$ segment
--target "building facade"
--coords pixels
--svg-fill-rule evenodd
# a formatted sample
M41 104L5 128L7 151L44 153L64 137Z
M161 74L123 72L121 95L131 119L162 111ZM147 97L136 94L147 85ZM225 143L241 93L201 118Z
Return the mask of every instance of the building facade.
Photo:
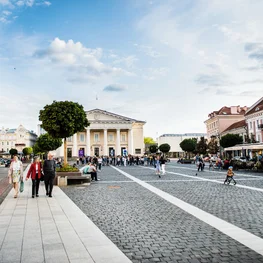
M162 144L167 143L169 144L171 148L169 154L170 157L174 157L175 158L179 157L183 157L184 151L181 149L180 144L184 139L198 138L196 139L199 140L200 140L201 137L203 137L207 138L207 134L203 133L188 133L184 134L164 134L158 137L157 142L158 140L158 146L160 146Z
M263 141L263 97L260 99L247 110L245 114L245 118L248 128L248 135L252 143L253 142L257 142L262 143Z
M207 135L209 139L212 136L220 137L222 132L226 130L228 127L237 122L244 120L245 118L244 116L247 109L247 107L246 106L242 107L238 106L234 106L228 107L224 106L218 111L214 111L207 116L209 117L205 122L207 131Z
M127 154L136 155L140 155L144 154L144 140L143 129L145 122L126 117L113 113L99 109L94 109L86 112L87 118L90 124L86 129L73 135L73 136L67 139L67 153L68 157L94 156L95 155L99 156L122 155ZM56 156L64 156L64 144L56 150Z
M225 130L221 133L221 137L222 136L229 134L237 134L243 137L243 142L246 142L247 132L247 125L246 120L243 120L235 123L234 123L231 125Z
M16 129L5 129L3 126L0 132L0 151L3 152L8 153L11 148L12 148L16 149L20 154L22 152L23 148L27 147L31 147L35 144L37 137L37 135L32 131L27 130L23 125L18 125L20 126Z

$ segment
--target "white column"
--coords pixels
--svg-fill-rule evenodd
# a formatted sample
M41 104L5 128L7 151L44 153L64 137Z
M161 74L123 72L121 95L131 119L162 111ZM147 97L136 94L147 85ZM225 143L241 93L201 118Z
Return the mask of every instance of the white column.
M78 156L78 151L77 138L77 134L76 132L73 136L73 151L72 155L75 157Z
M132 129L129 129L128 134L128 143L129 141L128 148L128 154L134 155L132 154L134 154L133 145L133 134Z
M120 155L121 155L120 139L120 129L117 129L116 132L117 132L116 141L116 147L115 156Z
M56 150L59 151L59 156L62 157L64 156L64 139L62 140L63 142L61 146L62 147L58 147L60 148Z
M108 140L107 129L104 129L104 143L103 147L104 151L104 155L107 156L108 154Z
M91 129L87 128L86 133L86 142L87 150L86 155L90 156L90 146L91 148L90 141L90 130Z

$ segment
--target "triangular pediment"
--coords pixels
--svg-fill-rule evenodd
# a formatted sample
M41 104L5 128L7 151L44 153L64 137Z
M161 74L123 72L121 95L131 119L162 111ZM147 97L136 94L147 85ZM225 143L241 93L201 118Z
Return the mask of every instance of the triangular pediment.
M255 103L247 110L245 114L246 116L263 110L263 97L260 99Z
M117 121L135 123L133 122L138 122L137 120L127 117L110 112L104 110L98 109L94 109L86 112L88 120L89 121L91 122L96 121Z

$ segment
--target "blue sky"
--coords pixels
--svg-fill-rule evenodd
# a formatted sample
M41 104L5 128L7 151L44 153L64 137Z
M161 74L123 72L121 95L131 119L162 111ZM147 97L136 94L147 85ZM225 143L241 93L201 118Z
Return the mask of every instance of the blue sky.
M87 109L99 108L148 122L145 126L145 136L156 137L157 134L170 133L205 132L204 122L209 113L222 107L234 105L249 106L263 96L263 44L262 19L263 1L259 0L159 0L49 0L0 0L0 126L15 128L21 123L28 129L36 130L39 110L54 100L72 100L80 103Z

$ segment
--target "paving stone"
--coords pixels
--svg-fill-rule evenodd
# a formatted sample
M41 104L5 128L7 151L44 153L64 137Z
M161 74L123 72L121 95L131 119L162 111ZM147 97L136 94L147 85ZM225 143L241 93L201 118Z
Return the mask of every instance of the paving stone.
M111 185L110 180L123 181L127 179L109 167L103 167L100 177L101 181L86 188L77 190L71 186L62 189L98 227L134 262L153 262L152 259L160 259L160 262L189 262L195 260L202 262L228 262L224 259L233 260L233 252L236 256L235 261L246 259L251 261L242 262L253 262L258 259L263 262L263 257L222 233L171 204L135 183L113 183L121 188L109 190L107 182ZM255 232L261 233L263 222L263 211L248 213L249 209L245 206L251 203L254 210L260 202L260 194L241 189L222 188L221 185L208 182L181 182L176 180L185 179L185 177L167 174L164 179L171 182L149 183L156 187L198 207L227 221L236 225L239 221L242 227L246 225L242 223L242 211L244 207L244 220L249 227L253 227ZM134 166L121 169L142 180L149 181L158 180L152 170ZM230 200L233 196L234 203L226 206L226 195ZM180 173L190 174L194 171L181 170ZM142 256L144 259L135 259L134 256ZM167 166L167 170L174 171L172 167ZM212 175L224 178L222 174L216 175ZM207 173L204 177L213 176ZM144 255L136 254L143 251ZM243 203L246 197L250 199Z

